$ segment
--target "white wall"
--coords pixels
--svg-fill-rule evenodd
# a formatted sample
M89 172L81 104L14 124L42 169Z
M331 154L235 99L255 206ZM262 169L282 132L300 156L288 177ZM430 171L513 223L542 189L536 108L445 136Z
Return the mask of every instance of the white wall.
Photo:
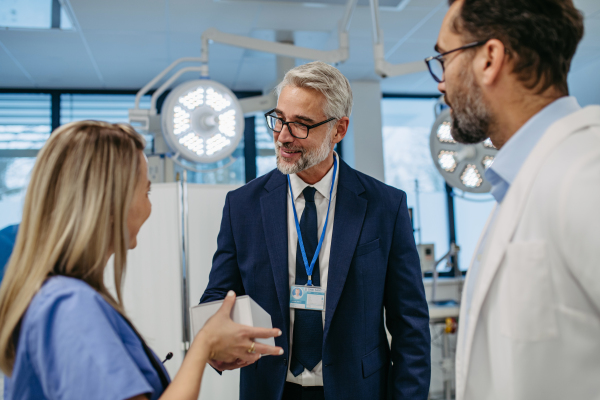
M384 170L381 107L381 89L379 81L355 81L351 82L354 104L348 133L342 142L343 158L352 167L383 182L385 181Z

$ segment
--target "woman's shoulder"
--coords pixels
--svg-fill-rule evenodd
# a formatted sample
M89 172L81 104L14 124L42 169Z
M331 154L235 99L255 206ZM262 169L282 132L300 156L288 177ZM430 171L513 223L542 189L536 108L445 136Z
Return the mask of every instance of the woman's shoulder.
M97 318L98 314L102 314L104 318L114 319L118 314L97 291L85 282L79 279L63 276L53 276L47 280L33 298L25 315L23 323L23 328L33 327L50 323L57 318L68 317L69 320L75 321L79 318Z
M54 276L47 279L33 299L30 306L39 307L50 306L54 303L70 299L86 301L100 301L105 302L101 295L87 283L79 279L65 276Z

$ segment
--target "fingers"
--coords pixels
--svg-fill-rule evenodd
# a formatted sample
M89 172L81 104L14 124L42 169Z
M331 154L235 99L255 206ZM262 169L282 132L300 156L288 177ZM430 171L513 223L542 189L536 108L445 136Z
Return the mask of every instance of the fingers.
M264 355L282 355L284 351L281 347L267 345L256 342L255 347L255 352Z
M228 364L224 369L225 370L233 370L238 369L244 367L248 365L250 365L250 363L246 363L239 365L236 363L230 363L232 364Z
M249 337L254 338L262 338L279 337L282 333L280 329L274 328L273 329L261 328L250 327L247 332Z
M224 370L223 365L224 363L219 361L213 360L208 360L208 362L211 366L217 370L222 372Z
M236 295L234 291L230 290L227 294L227 296L225 297L222 305L217 313L223 313L227 315L228 316L230 316L231 312L232 309L235 303Z
M255 362L259 359L261 355L258 352L254 353L247 353L247 352L244 354L240 354L239 359L247 363L246 365L251 364Z
M231 362L229 362L221 363L219 369L220 371L233 370L244 367L251 364L251 363L242 360L238 360ZM243 361L240 365L239 361Z

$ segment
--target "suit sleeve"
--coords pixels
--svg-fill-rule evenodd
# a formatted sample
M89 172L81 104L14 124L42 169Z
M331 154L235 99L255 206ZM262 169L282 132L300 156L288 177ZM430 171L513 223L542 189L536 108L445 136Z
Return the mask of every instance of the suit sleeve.
M386 324L392 336L391 351L392 365L392 383L393 399L427 399L429 390L431 370L429 316L422 278L420 265L406 203L405 193L401 200L395 224L387 271L385 294Z
M243 285L237 261L237 253L231 221L231 203L230 194L228 194L224 206L220 230L217 240L217 250L214 255L208 285L199 302L204 303L223 299L229 290L234 290L238 296L246 294Z

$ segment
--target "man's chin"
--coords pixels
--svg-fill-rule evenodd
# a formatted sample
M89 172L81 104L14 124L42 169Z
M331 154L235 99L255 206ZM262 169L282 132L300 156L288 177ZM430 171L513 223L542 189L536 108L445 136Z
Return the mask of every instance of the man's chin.
M449 100L447 95L444 95L443 98L445 104L449 107L450 107L452 113L452 106L450 101Z
M282 173L286 175L298 173L298 161L294 161L288 160L282 157L277 157L277 169Z

